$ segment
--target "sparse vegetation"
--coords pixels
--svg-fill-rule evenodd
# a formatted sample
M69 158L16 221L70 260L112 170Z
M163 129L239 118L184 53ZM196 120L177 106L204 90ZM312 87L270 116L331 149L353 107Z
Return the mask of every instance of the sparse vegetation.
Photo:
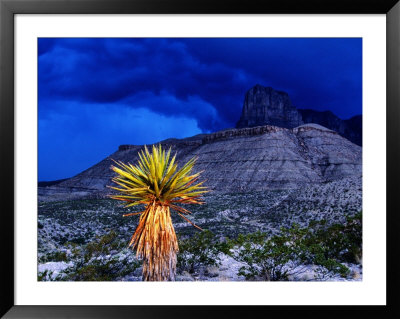
M111 231L103 236L96 237L94 241L82 246L72 243L65 244L65 248L69 253L69 258L65 251L59 254L64 258L58 258L58 255L50 254L45 255L45 259L42 255L42 260L55 262L64 261L73 261L73 265L65 269L62 274L54 278L53 272L46 270L38 275L38 280L52 280L75 281L108 281L117 280L133 273L136 269L140 267L140 263L127 248L124 254L118 254L117 249L121 248L122 242L118 240L117 235L115 231Z
M361 232L362 214L360 213L353 217L348 217L345 224L339 224L327 225L326 220L312 222L310 227L301 228L296 223L289 228L282 228L279 234L269 237L264 233L259 232L245 236L241 235L235 240L238 247L237 258L247 264L240 269L240 274L249 280L255 280L281 281L302 273L306 268L297 265L313 265L320 266L315 269L316 275L314 279L323 280L329 272L340 274L342 277L346 277L350 271L342 262L357 262L361 259L362 243Z
M210 247L216 246L221 253L212 252L219 264L215 266L198 263L194 265L194 273L190 274L196 280L245 280L244 276L236 276L238 271L245 263L241 264L233 257L237 248L233 249L240 234L244 237L258 231L265 234L267 238L280 234L282 226L289 229L296 223L300 229L310 228L310 234L318 234L319 245L314 246L314 257L304 258L303 264L308 270L316 268L322 276L316 280L325 280L331 278L335 280L350 280L353 275L341 277L339 272L333 273L324 267L311 264L318 254L323 256L322 261L339 256L335 261L357 272L354 276L360 280L361 262L361 203L361 181L343 180L321 186L309 187L299 190L287 190L249 193L211 193L204 195L206 204L197 206L190 219L199 226L212 232L212 239L207 239L207 231L202 240L207 242ZM121 267L121 274L132 265L134 270L130 269L123 276L116 273L110 275L111 280L141 280L140 265L132 252L127 248L126 233L133 233L139 217L125 218L121 217L126 211L115 201L106 199L84 200L39 203L38 220L43 227L38 228L38 262L42 271L38 275L47 269L51 272L51 261L63 268L72 265L59 273L74 273L78 262L88 253L87 246L94 247L101 242L104 235L108 238L113 237L105 250L94 249L92 258L103 258L105 264L109 259L117 258L123 260L114 267ZM179 217L171 215L180 245L178 256L178 276L190 271L191 265L180 268L180 260L186 251L197 251L195 247L186 249L185 244L196 246L196 234L203 234ZM198 270L212 268L217 273L223 271L228 278L193 276ZM57 275L54 271L50 276L45 276L40 280L56 280ZM58 276L59 280L66 280L69 278ZM221 271L226 267L233 270ZM341 243L341 249L334 243ZM297 278L289 276L289 281ZM183 280L189 279L186 273ZM226 236L232 239L225 241ZM81 265L89 265L90 261ZM86 280L83 275L80 280ZM312 194L319 194L313 198ZM334 213L332 206L336 206ZM110 236L111 231L116 234ZM315 280L311 277L306 280ZM72 275L69 280L74 280ZM338 236L342 233L347 235ZM335 225L328 231L329 227ZM123 265L125 259L127 264Z

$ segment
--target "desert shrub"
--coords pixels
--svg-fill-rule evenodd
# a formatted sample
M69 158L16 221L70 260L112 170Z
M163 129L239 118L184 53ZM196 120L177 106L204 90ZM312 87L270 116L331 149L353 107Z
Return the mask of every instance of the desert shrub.
M39 262L42 263L51 262L55 262L68 261L68 259L67 255L65 251L54 251L56 252L52 252L45 255L43 255L39 258Z
M208 230L206 230L196 234L190 238L179 241L179 248L180 250L177 259L177 267L180 272L187 271L190 273L194 273L196 268L203 266L215 266L220 264L220 259L218 255L221 253L229 253L230 245L228 241L220 242L215 235L215 234Z
M362 212L358 212L355 216L350 217L346 217L346 222L343 224L335 224L328 226L326 225L326 221L313 222L310 226L311 230L309 235L305 244L309 246L311 257L319 259L332 260L354 263L359 263L362 256Z
M296 246L286 234L277 235L270 238L269 239L265 233L259 232L245 236L241 236L237 241L241 244L237 256L238 260L246 263L246 266L240 267L238 274L243 276L248 280L258 280L277 281L288 280L289 270L285 269L285 265L291 260L295 258Z
M115 277L118 270L116 270L114 266L115 262L114 260L104 262L104 261L100 260L96 260L88 264L83 264L76 267L76 271L72 272L68 277L70 280L77 281L111 281Z
M70 258L72 258L72 259L80 257L83 247L82 247L77 244L76 243L67 241L67 242L64 243L64 246L65 248L70 250Z
M99 258L89 261L91 262L84 262L84 260L81 260L76 263L73 268L67 271L67 276L62 280L69 281L114 281L125 276L133 273L136 269L140 267L139 261L135 260L133 261L126 258L121 261L117 258L113 258L107 259L103 258Z
M238 274L243 276L248 280L257 279L275 281L288 280L290 275L300 274L304 269L295 266L301 264L310 264L320 266L315 269L317 279L324 279L329 272L339 274L343 277L348 276L349 270L342 262L357 262L361 259L362 245L362 212L352 217L347 217L346 222L342 224L327 225L325 220L312 222L308 227L301 228L297 223L288 228L281 228L279 234L271 237L264 233L259 232L247 235L239 235L237 239L233 241L238 248L236 259L247 264L241 267Z
M50 272L47 270L43 271L45 272L38 273L37 277L37 281L44 281L49 277L47 276L51 276L51 272Z
M115 231L111 231L103 236L99 236L94 240L86 245L79 246L73 242L66 243L65 246L70 249L72 258L74 259L74 265L63 272L65 275L59 280L68 281L110 281L117 280L127 275L133 274L136 269L140 267L140 263L133 255L133 253L128 253L125 255L111 255L113 250L116 250L124 245L118 239L117 233Z
M81 245L85 244L87 240L83 237L76 237L78 238L74 238L70 240L70 242L80 245Z
M99 236L94 240L87 244L84 250L84 257L85 261L87 261L94 257L102 255L106 255L110 253L110 251L120 248L121 244L118 239L116 231L111 231L103 236Z
M37 277L37 281L62 281L65 276L63 273L55 275L54 271L48 270L43 271L45 272L38 272Z

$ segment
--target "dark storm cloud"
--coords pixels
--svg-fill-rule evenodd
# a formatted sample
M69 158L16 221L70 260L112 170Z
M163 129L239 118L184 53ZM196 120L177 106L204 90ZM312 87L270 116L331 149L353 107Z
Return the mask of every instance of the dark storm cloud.
M251 75L247 75L240 68L228 67L222 63L203 62L189 53L186 43L176 40L150 39L146 40L106 39L89 39L83 40L63 39L57 41L50 51L40 56L39 61L39 76L40 80L39 95L42 99L72 99L84 102L109 103L117 103L126 99L132 99L135 95L144 92L150 92L156 96L164 92L182 101L187 101L195 96L216 108L215 118L211 121L204 121L199 117L199 123L204 130L215 130L234 125L239 115L244 93L255 80ZM169 114L174 111L171 105L166 104L152 105L152 110L161 114ZM189 109L178 111L189 116L193 116L193 110ZM39 47L46 43L49 39L40 39ZM195 113L202 117L201 111Z
M218 118L213 121L217 126L202 126L203 129L211 130L234 125L238 118L245 91L257 83L289 92L294 105L301 108L313 108L319 110L329 109L340 116L345 117L361 113L361 39L355 39L56 39L39 39L39 46L39 76L40 80L39 93L41 98L72 98L87 102L117 102L143 91L150 91L157 95L163 90L182 100L187 100L189 96L197 96L216 107ZM168 108L162 105L152 107L154 111L164 114Z
M288 92L294 105L300 108L312 108L318 110L330 110L344 119L361 113L361 53L361 39L128 39L84 39L46 39L38 39L39 103L39 154L41 162L39 174L43 179L62 178L88 167L114 151L120 143L153 143L168 137L181 137L233 127L240 116L245 92L257 83ZM64 146L56 151L63 165L54 164L54 147L62 138ZM80 161L79 168L76 163L84 152L87 159ZM85 148L78 140L91 145ZM65 163L69 157L71 164ZM85 153L88 148L94 151Z

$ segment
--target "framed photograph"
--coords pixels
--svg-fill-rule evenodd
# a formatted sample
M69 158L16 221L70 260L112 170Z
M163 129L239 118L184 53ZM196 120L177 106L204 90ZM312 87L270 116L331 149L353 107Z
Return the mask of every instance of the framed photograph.
M246 314L258 310L303 317L328 312L335 316L356 317L374 313L379 317L390 318L400 314L396 303L395 244L399 239L394 229L398 224L395 184L398 178L399 89L400 5L395 1L347 1L345 6L332 1L316 4L311 1L266 2L262 4L165 1L15 1L1 1L1 124L3 199L3 273L1 314L6 318L29 317L91 317L106 318L221 315L231 312Z

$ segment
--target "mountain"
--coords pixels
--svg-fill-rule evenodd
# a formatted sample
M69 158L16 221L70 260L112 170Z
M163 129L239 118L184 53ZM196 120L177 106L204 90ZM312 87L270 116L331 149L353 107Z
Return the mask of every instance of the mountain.
M360 177L362 172L362 148L341 136L336 132L316 124L307 124L292 128L286 128L268 125L246 128L225 130L209 134L202 134L184 139L170 139L160 142L165 148L171 147L173 152L177 152L177 162L182 164L194 156L199 157L195 167L196 171L203 171L202 178L206 180L206 185L215 192L227 193L232 192L244 192L300 188L307 185L320 184L351 176ZM138 159L138 152L144 147L140 145L121 145L117 151L97 164L70 179L48 187L39 187L39 200L62 200L89 197L103 197L111 192L107 185L111 184L113 173L110 168L112 164L112 159L135 164Z
M287 93L275 90L273 88L256 85L247 92L244 101L242 113L235 129L230 129L208 134L201 134L183 139L172 138L159 142L166 148L171 147L177 154L177 162L184 163L194 156L199 157L195 167L197 171L204 171L202 176L206 181L206 185L215 192L230 193L272 190L297 189L304 186L325 183L351 176L360 177L362 172L362 150L360 146L362 141L362 115L344 121L329 111L322 112L309 109L297 109L293 106ZM39 183L39 200L59 200L79 198L101 198L112 192L109 188L113 174L110 168L113 159L134 164L138 159L138 152L143 149L143 145L121 145L117 151L97 164L70 179L53 182Z
M317 111L310 109L298 109L292 105L289 95L285 92L277 91L270 87L264 87L258 84L246 93L243 105L241 117L237 123L235 128L241 128L265 125L271 125L288 128L293 128L306 123L315 123L335 131L352 142L358 145L362 146L362 119L360 114L347 120L342 120L330 111Z
M293 128L303 124L301 115L294 106L293 106L287 93L279 91L277 91L270 87L264 87L258 84L246 93L241 116L236 126L238 128L251 127L265 125L270 125L287 128Z

